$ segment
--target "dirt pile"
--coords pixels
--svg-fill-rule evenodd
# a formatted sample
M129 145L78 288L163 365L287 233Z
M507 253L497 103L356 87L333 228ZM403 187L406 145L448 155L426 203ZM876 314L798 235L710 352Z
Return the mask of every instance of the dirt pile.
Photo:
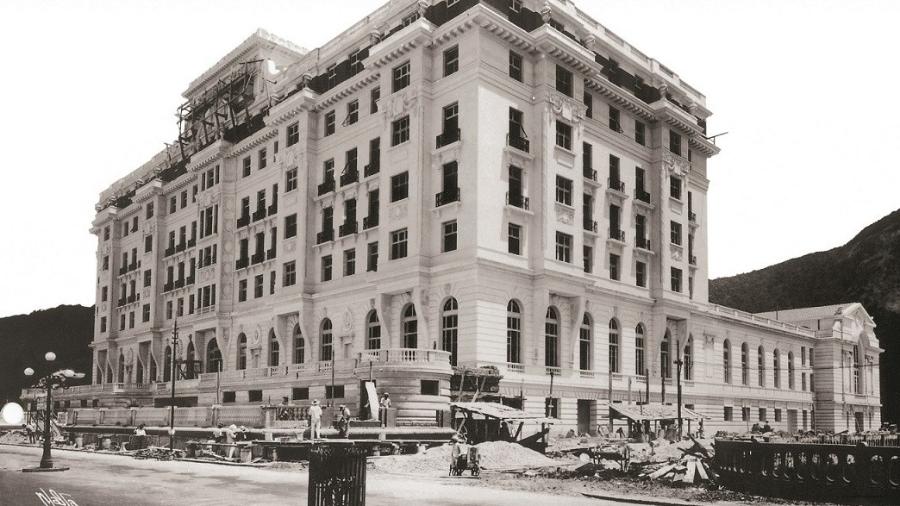
M486 442L476 445L480 453L482 469L495 470L551 466L560 465L557 461L550 459L539 453L517 444L516 443L499 442ZM404 455L373 458L374 469L385 472L407 474L437 474L449 472L452 447L448 445L443 445L415 455Z
M0 443L7 444L24 444L28 442L24 431L14 430L13 431L0 433Z

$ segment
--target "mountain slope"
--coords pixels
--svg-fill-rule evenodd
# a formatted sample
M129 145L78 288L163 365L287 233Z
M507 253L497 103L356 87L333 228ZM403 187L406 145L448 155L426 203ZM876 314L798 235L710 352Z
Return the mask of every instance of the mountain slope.
M44 354L48 351L53 351L58 356L53 369L70 368L87 375L83 383L89 383L92 365L92 354L89 345L92 340L94 308L77 305L62 305L52 309L35 311L27 315L19 315L0 318L0 401L4 402L18 398L22 388L29 385L31 381L25 377L23 372L26 367L33 367L38 373L46 372Z
M885 351L881 358L881 375L883 419L897 422L900 418L900 375L888 373L891 367L900 363L900 209L865 228L845 245L827 251L810 254L755 271L710 281L710 301L751 312L825 305L857 301L863 304L876 323L875 333Z

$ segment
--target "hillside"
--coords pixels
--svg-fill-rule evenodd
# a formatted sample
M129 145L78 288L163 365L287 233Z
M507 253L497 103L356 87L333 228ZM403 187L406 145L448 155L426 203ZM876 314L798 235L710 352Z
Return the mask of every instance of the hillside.
M883 418L896 423L900 420L900 375L888 373L889 367L900 363L900 209L865 228L845 245L827 251L810 254L751 272L710 281L710 301L751 312L834 304L855 301L861 302L876 322L875 332L885 352L881 358L881 371Z
M0 401L17 399L21 389L31 383L23 374L25 367L31 367L40 373L45 363L43 356L48 351L53 351L57 354L56 369L69 368L88 374L83 383L90 383L92 360L91 350L88 346L92 340L94 307L62 305L52 309L35 311L27 315L18 315L0 318L0 348L3 352L0 356Z

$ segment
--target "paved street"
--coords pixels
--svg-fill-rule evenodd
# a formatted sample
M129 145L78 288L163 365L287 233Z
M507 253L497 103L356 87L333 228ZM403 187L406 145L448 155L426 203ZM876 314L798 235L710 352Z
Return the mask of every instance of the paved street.
M34 466L40 461L41 449L2 445L0 449L0 506L42 505L37 493L50 494L50 490L62 494L79 506L94 505L152 505L161 504L196 505L265 505L306 504L307 475L305 471L274 470L185 462L164 462L111 455L61 451L54 451L54 464L71 467L69 471L57 473L22 473L21 468ZM370 473L367 483L367 506L408 504L423 505L545 505L563 501L569 506L582 505L600 506L613 503L587 498L565 497L499 490L450 483L451 478L420 479Z

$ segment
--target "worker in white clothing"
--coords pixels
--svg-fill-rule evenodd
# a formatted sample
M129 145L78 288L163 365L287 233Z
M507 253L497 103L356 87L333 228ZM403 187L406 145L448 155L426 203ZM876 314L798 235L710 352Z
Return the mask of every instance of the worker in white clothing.
M312 407L311 405L308 412L310 431L310 438L314 440L321 439L320 429L321 431L321 420L323 412L319 404L318 400L313 400Z

